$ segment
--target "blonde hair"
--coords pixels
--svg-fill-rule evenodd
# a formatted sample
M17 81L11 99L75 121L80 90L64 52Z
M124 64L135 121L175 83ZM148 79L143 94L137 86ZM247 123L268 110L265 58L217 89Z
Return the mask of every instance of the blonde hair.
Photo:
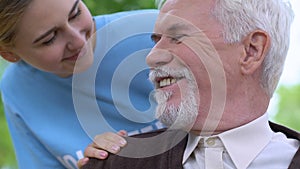
M14 45L14 40L16 35L17 27L19 20L22 16L24 12L32 1L33 0L0 0L0 46L5 47L10 47Z

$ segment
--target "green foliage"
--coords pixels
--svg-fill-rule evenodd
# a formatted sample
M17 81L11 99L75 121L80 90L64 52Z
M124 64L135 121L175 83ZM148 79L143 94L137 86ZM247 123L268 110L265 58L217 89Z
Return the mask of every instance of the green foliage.
M1 135L0 144L0 169L3 168L10 166L10 169L15 168L16 168L16 162L12 144L8 130L7 124L6 121L4 114L2 102L0 105L0 131Z
M0 169L4 168L8 169L12 169L17 167L15 156L12 143L8 130L8 128L4 112L3 107L1 96L1 92L0 94ZM1 76L3 71L7 64L8 63L1 59L0 60L0 78Z
M281 86L277 91L279 95L278 113L275 116L275 121L277 122L285 125L296 130L300 131L300 103L300 85L295 85L293 86Z
M156 8L155 5L155 0L83 0L83 1L88 7L93 15L97 15L102 14L111 13L123 11L141 9L148 9L152 8L152 9Z

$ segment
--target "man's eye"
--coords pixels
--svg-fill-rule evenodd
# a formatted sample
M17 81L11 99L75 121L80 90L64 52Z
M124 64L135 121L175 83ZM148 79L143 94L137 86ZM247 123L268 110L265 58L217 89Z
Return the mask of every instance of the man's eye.
M182 43L183 37L187 36L183 34L184 35L170 35L165 37L170 40L170 43L174 44L178 44ZM152 34L151 38L153 42L158 43L161 39L163 35L161 34Z
M182 43L182 40L184 39L181 39L187 35L173 35L175 36L171 36L167 37L170 38L170 42L174 44L178 44Z
M162 36L161 34L152 34L151 37L152 40L155 44L159 42Z

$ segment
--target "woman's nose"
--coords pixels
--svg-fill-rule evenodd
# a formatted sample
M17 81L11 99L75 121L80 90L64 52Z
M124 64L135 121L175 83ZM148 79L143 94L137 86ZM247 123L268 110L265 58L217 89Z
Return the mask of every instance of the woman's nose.
M76 28L72 28L70 29L69 40L67 46L69 50L77 50L83 47L87 41L86 36L86 35L78 30L74 29Z

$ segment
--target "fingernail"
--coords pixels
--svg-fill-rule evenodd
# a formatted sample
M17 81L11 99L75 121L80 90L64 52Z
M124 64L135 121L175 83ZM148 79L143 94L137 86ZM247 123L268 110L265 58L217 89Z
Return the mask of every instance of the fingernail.
M113 151L115 152L119 151L120 147L115 145L113 145L112 148Z
M106 157L107 155L108 154L104 152L100 152L100 157Z
M120 144L123 146L127 144L126 140L120 140Z

